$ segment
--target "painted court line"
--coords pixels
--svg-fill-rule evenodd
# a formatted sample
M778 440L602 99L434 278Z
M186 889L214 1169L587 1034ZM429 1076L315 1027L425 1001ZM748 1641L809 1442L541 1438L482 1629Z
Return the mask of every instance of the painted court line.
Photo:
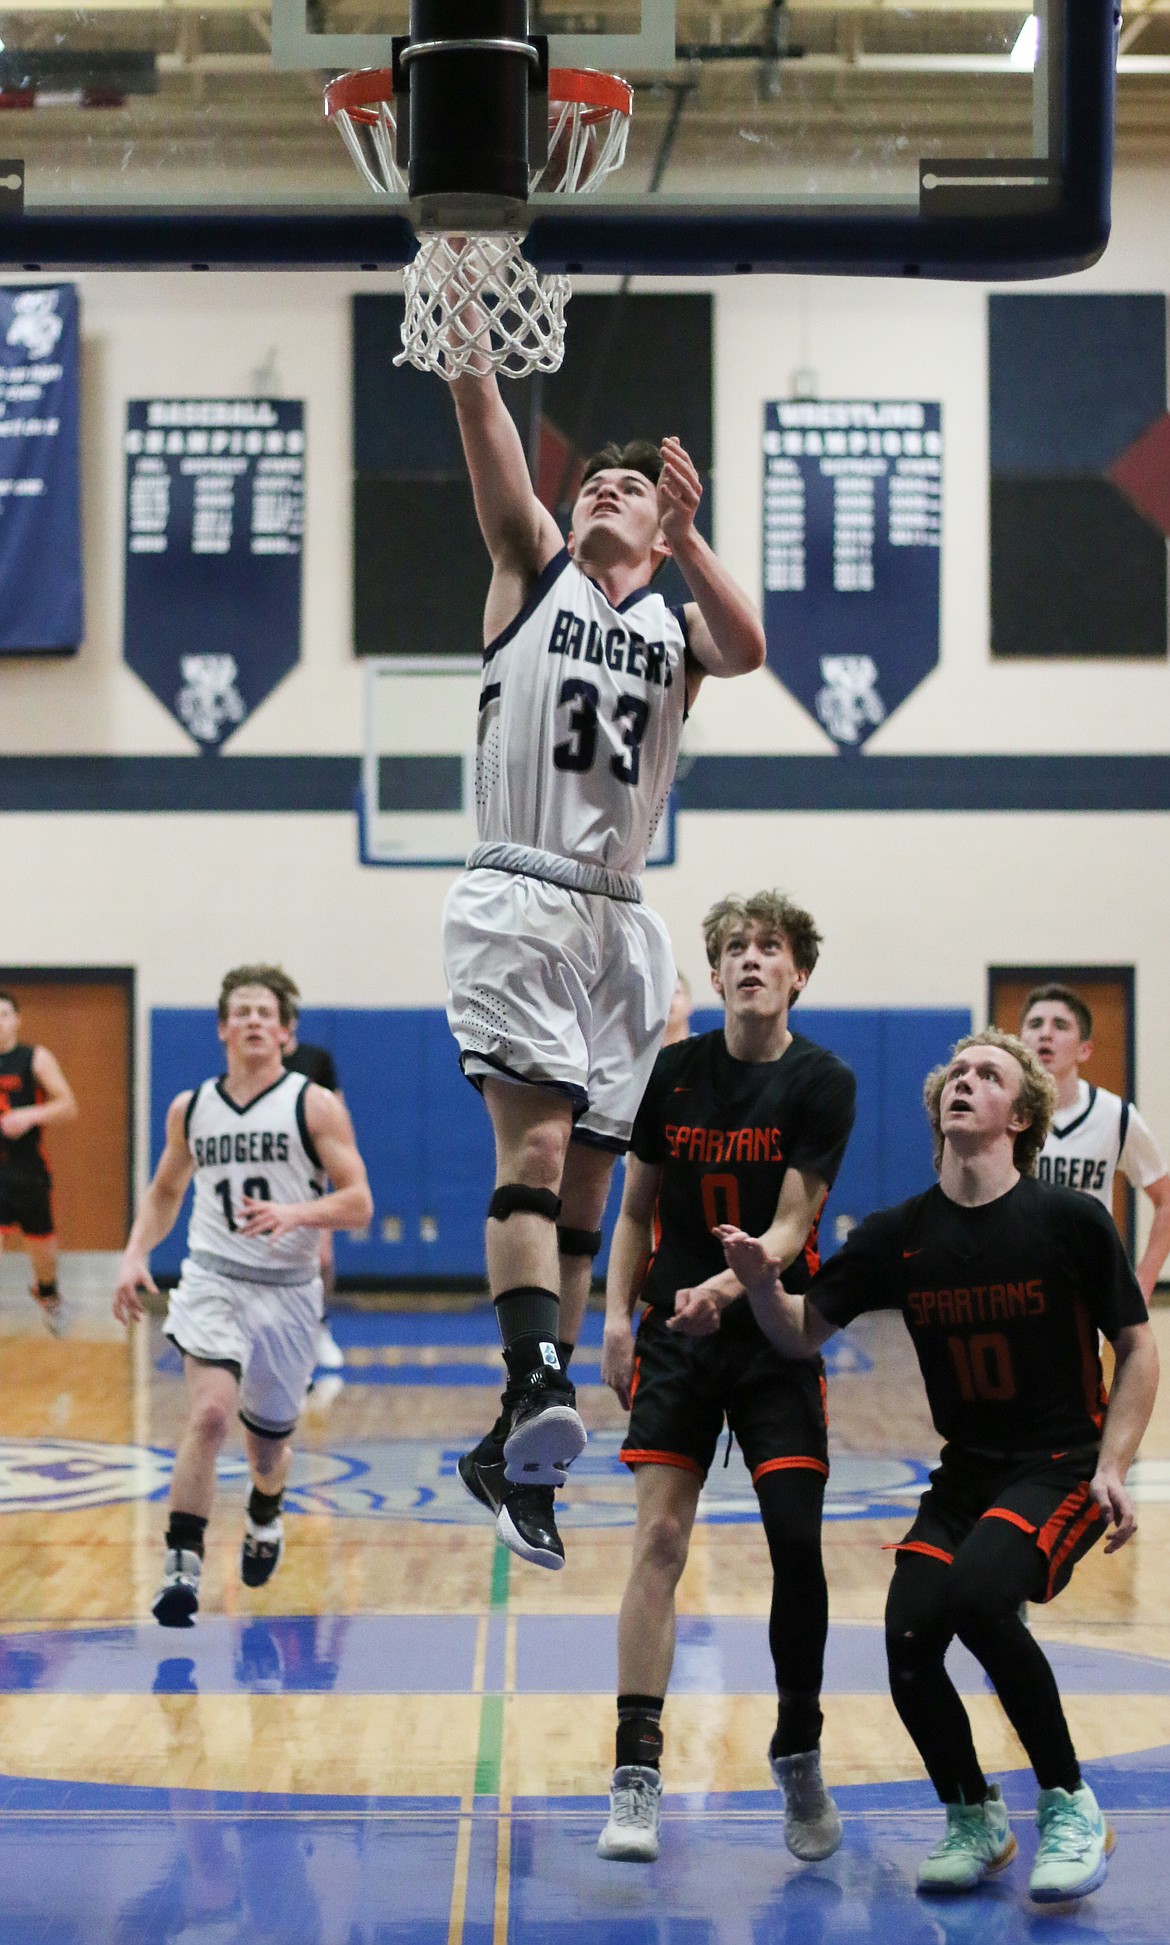
M489 1633L506 1615L510 1584L510 1553L497 1541L493 1549L488 1610L478 1620L473 1666L472 1693L481 1697L476 1759L473 1780L461 1797L446 1945L462 1945L467 1908L476 1802L481 1798L498 1798L502 1758L504 1695L486 1688ZM493 1917L493 1945L506 1945L510 1843L510 1819L502 1814L497 1838ZM514 1676L514 1640L511 1657L505 1661Z

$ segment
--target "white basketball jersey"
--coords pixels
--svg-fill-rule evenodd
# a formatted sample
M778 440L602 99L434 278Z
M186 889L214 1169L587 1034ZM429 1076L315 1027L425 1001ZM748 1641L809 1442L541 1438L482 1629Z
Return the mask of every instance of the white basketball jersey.
M1166 1174L1166 1165L1149 1130L1135 1107L1110 1091L1079 1082L1077 1102L1069 1109L1059 1110L1038 1161L1037 1173L1040 1180L1070 1187L1092 1195L1111 1211L1114 1173L1120 1170L1134 1187L1144 1187Z
M188 1231L188 1248L237 1267L245 1281L250 1270L283 1272L280 1281L292 1280L291 1271L301 1271L307 1283L316 1275L320 1235L316 1229L300 1228L274 1240L239 1233L243 1197L283 1203L306 1202L325 1191L325 1176L306 1124L304 1094L309 1083L305 1075L289 1072L245 1107L237 1107L227 1095L223 1079L204 1082L194 1093L186 1118L187 1142L195 1165L193 1209Z
M485 650L479 721L476 786L479 839L523 845L635 876L644 869L648 847L673 782L686 703L686 626L681 612L644 587L616 608L564 550L545 568L519 616Z

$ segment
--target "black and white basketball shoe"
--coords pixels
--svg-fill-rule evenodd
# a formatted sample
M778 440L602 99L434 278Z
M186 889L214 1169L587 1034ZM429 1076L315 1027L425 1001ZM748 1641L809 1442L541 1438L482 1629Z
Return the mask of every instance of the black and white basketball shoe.
M517 1485L506 1478L503 1446L509 1418L506 1413L472 1451L460 1457L457 1468L462 1482L474 1498L495 1516L497 1534L501 1542L525 1561L556 1572L564 1565L565 1554L555 1520L553 1487Z

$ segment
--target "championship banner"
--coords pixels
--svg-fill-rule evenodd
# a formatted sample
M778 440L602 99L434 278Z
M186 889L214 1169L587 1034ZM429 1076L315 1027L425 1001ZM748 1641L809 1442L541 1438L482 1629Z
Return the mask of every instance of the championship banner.
M941 406L917 402L790 400L766 404L764 438L764 619L769 667L844 751L857 751L884 720L939 662L942 462Z
M0 287L0 654L76 652L84 633L80 526L78 434L78 301L74 286Z
M299 661L305 441L302 401L235 399L130 401L127 408L127 474L124 659L206 752L216 751Z

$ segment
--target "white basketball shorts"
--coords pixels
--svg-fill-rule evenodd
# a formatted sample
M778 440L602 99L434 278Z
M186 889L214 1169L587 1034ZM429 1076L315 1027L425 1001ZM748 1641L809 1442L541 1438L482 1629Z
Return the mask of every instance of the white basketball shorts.
M467 1077L478 1083L491 1074L563 1090L573 1102L577 1135L618 1152L624 1151L661 1041L676 976L672 946L664 922L643 904L569 889L538 878L479 867L463 873L446 896L443 919L443 954L449 988L448 1017Z
M263 1285L230 1279L192 1262L188 1256L182 1266L180 1281L170 1296L163 1332L180 1350L199 1360L237 1363L241 1372L240 1419L246 1427L262 1436L286 1437L295 1427L315 1365L317 1335L323 1311L323 1286L319 1276L301 1285Z

